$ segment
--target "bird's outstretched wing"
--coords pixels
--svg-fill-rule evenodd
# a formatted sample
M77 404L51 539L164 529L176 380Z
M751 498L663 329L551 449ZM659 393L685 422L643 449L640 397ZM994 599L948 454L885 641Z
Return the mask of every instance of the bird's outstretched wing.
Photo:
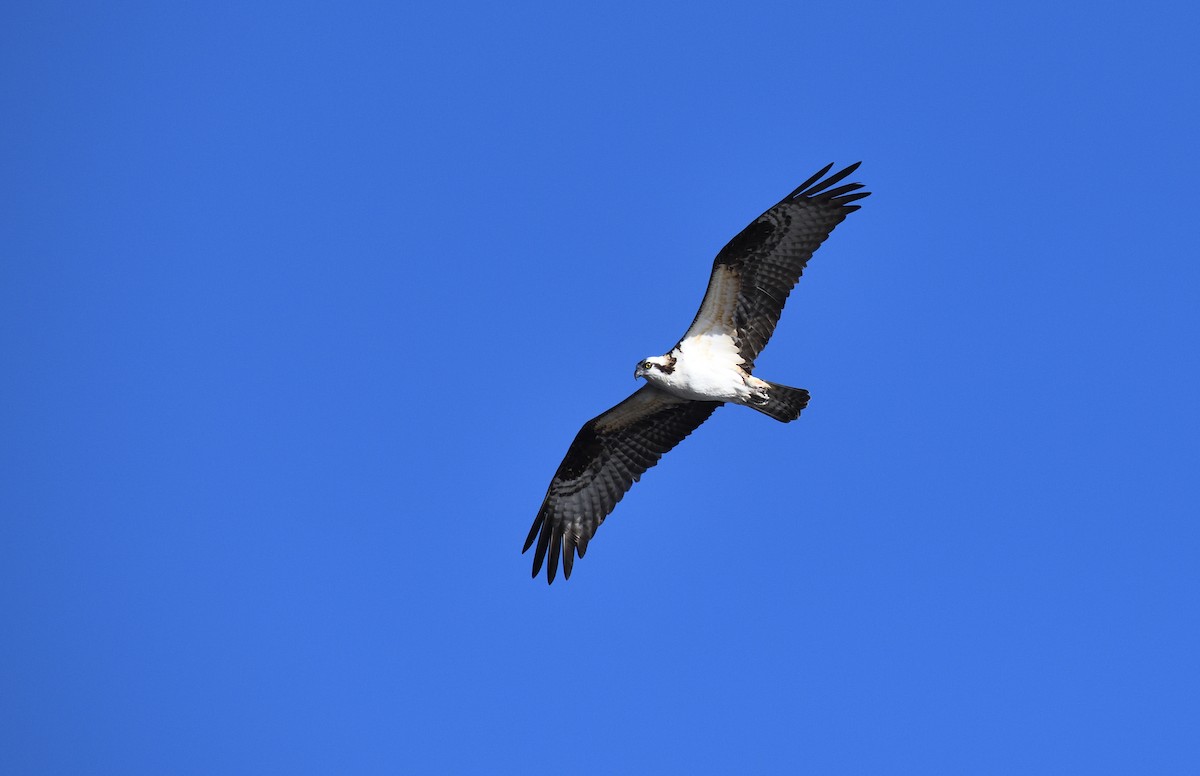
M693 336L710 334L732 336L742 359L742 368L749 371L774 331L787 298L813 253L845 217L860 207L852 203L869 195L858 182L834 187L856 170L860 163L856 163L822 180L833 165L826 166L740 232L717 254L706 293L696 318L681 342Z
M721 402L683 400L647 384L619 404L585 424L580 430L555 474L522 551L528 550L537 540L533 564L533 577L537 576L548 554L547 582L554 582L561 552L564 576L569 579L576 553L582 558L589 542L601 523L640 476L709 417Z

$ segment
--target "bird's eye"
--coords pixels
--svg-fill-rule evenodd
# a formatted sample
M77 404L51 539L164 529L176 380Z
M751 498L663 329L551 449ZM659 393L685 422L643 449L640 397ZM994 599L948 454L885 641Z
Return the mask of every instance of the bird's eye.
M647 361L643 361L641 365L642 369L648 370L652 367L651 362Z

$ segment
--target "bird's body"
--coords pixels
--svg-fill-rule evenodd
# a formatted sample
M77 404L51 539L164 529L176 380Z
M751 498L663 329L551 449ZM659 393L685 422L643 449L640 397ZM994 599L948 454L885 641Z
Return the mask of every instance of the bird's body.
M652 385L684 399L744 403L750 398L751 388L748 382L752 377L741 368L741 361L728 335L706 334L687 338L665 356L645 359L635 372L635 377L643 377Z
M634 374L648 383L620 404L583 425L553 479L526 542L525 551L537 541L533 569L534 577L548 559L547 580L553 582L561 552L565 576L570 577L575 554L582 558L595 531L635 481L724 402L745 405L785 423L797 418L809 401L808 391L768 382L752 375L755 359L770 338L788 296L813 252L844 217L859 207L851 203L868 195L855 182L831 189L858 167L857 163L821 181L832 165L827 166L744 229L717 256L702 305L688 331L667 354L641 360Z

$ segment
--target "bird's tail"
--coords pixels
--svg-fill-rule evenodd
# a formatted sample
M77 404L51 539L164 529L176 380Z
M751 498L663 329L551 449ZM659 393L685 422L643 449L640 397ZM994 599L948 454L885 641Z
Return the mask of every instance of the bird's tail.
M765 381L767 385L766 397L758 396L753 397L746 405L782 422L789 422L798 418L801 412L807 405L811 394L805 389L791 387Z

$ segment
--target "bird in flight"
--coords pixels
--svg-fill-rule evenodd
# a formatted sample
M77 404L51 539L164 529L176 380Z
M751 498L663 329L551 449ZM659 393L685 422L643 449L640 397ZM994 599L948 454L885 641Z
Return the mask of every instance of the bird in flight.
M860 207L853 203L869 195L858 182L838 185L860 166L856 163L826 178L833 165L826 166L741 231L717 254L702 305L687 332L667 354L645 358L636 365L634 376L647 383L618 405L587 422L578 433L553 478L524 545L523 553L535 545L532 576L536 578L546 560L548 584L554 581L561 555L564 576L569 579L576 554L581 559L599 526L640 476L726 402L744 405L785 423L796 419L809 402L809 392L753 377L754 362L774 331L787 298L815 250L847 215Z

